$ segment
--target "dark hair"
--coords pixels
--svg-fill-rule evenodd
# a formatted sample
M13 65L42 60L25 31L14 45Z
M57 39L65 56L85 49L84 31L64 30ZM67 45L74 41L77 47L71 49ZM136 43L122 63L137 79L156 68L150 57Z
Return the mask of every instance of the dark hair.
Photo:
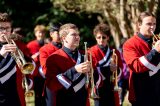
M10 16L6 13L0 13L0 22L11 22Z
M141 24L142 24L142 22L145 17L149 17L150 16L154 17L156 16L151 13L152 12L145 11L143 12L139 15L139 16L137 20L136 26L136 30L139 31L138 25Z
M61 25L62 24L57 23L55 24L51 23L53 24L50 24L49 29L50 32L59 31L59 29Z
M104 23L99 23L101 24L96 25L93 31L94 36L95 35L99 32L106 34L108 36L110 36L110 29L108 25Z

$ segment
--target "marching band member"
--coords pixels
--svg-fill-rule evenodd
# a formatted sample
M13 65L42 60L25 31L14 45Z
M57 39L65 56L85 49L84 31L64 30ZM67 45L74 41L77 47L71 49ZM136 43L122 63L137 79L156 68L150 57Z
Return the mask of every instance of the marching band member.
M48 57L50 55L54 52L62 47L62 45L60 40L59 31L58 33L59 29L60 26L58 24L56 25L51 25L50 27L50 31L49 29L50 33L50 36L52 40L52 42L51 42L47 44L46 44L40 48L40 51L39 49L40 54L39 59L40 57L40 62L42 69L43 72L41 72L44 77L45 77L46 71L46 65L45 67L46 60Z
M56 24L55 25L51 25L50 28L50 36L52 40L50 43L46 44L40 48L39 53L40 51L40 56L39 56L41 68L39 69L40 73L43 77L45 80L46 68L46 61L49 56L50 55L54 52L61 48L62 46L60 39L59 32L58 33L60 25ZM52 103L50 102L54 102L53 101L49 99L53 98L48 96L53 96L49 94L51 93L46 87L46 97L47 95L46 102L47 106L49 106L47 105Z
M39 54L39 49L46 43L44 42L46 35L46 29L44 25L36 25L34 29L34 33L36 38L33 40L28 42L27 44L27 48L28 48L32 58L35 61L36 65L36 69L33 74L34 84L35 95L36 101L36 105L39 106L43 105L45 101L43 100L42 95L44 84L44 79L39 72L40 65L39 56L40 52Z
M45 39L46 29L44 25L36 25L35 29L34 27L34 32L36 39L33 40L28 42L27 45L27 47L30 53L32 58L33 58L36 63L36 67L37 69L35 73L34 74L35 76L40 75L38 73L38 69L40 65L39 60L39 49L45 44L44 39Z
M111 63L111 59L113 52L113 48L109 47L110 31L108 26L106 26L108 25L103 23L95 26L94 31L95 38L97 42L97 44L91 47L89 51L92 53L93 63L95 71L96 70L98 70L99 75L100 75L98 79L97 77L99 83L97 83L97 87L99 95L99 106L115 106L114 94L113 89L114 89L114 85L112 81L111 80L112 73L114 70L115 72L117 67L116 64L109 64ZM122 70L123 67L119 52L116 49L116 53L118 56L118 68L119 66ZM100 83L101 82L103 83Z
M156 25L156 19L154 15L152 13L145 11L140 14L137 21L137 33L132 37L124 43L123 48L123 52L124 58L130 70L129 90L129 101L131 102L132 106L159 106L160 104L160 97L159 92L160 94L160 88L159 83L160 85L159 74L160 76L159 70L160 68L158 64L160 63L160 46L159 42L156 43L154 48L152 48L152 44L153 42L152 37L154 37L152 33L153 32L155 31Z
M13 36L11 33L12 28L11 27L11 20L8 14L6 13L0 13L0 106L9 106L13 105L18 106L25 106L24 91L23 87L22 86L22 78L23 80L22 74L19 68L16 64L16 62L14 58L11 54L17 51L17 45L19 49L23 52L25 56L28 56L29 53L28 52L25 44L17 40L16 42L15 40L16 45L12 44L7 44L6 38L5 40L4 37L5 35L7 38ZM33 84L33 81L31 80L27 80L30 82L29 87L30 88L32 88ZM31 60L29 57L27 59Z
M79 51L77 49L78 45L79 47L80 38L78 29L76 25L69 23L68 23L61 26L59 32L60 36L63 46L62 48L56 51L51 55L47 58L46 65L47 68L46 73L46 85L48 89L54 92L53 98L54 100L54 106L67 106L65 105L72 106L85 106L87 101L87 91L85 87L85 73L89 72L90 68L90 62L88 61L83 62L83 58Z

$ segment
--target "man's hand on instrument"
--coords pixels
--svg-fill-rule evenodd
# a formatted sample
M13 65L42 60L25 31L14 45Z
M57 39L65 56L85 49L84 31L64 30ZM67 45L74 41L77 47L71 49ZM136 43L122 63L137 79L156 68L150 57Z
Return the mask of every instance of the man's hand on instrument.
M91 68L90 63L91 62L88 61L84 62L75 66L76 71L80 73L85 73L89 72Z
M158 50L156 51L160 53L160 40L158 40L155 44L154 48L156 49L154 50Z
M0 51L0 53L4 58L7 54L7 53L11 52L15 52L17 47L15 46L17 45L11 44L6 44L4 45L3 45Z
M112 64L111 62L110 66L110 70L113 72L114 72L118 69L117 68L116 64Z

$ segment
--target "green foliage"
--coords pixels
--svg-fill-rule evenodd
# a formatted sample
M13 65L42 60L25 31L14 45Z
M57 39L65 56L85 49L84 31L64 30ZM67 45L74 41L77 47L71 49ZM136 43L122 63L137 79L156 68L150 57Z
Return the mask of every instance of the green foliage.
M78 14L72 13L68 13L63 10L63 9L53 6L51 1L49 0L6 0L1 0L0 3L0 12L6 12L10 14L13 21L13 27L21 27L24 33L25 39L24 37L24 42L27 42L33 39L34 39L34 34L33 32L35 25L39 24L43 24L48 28L50 23L62 23L60 24L68 23L72 23L76 24L79 28L81 33L81 42L80 47L84 48L83 47L83 41L89 41L88 45L90 46L94 44L95 44L94 38L92 34L92 31L96 23L97 24L98 24L97 17L100 14L88 14L84 12ZM47 36L49 36L48 34L47 32Z

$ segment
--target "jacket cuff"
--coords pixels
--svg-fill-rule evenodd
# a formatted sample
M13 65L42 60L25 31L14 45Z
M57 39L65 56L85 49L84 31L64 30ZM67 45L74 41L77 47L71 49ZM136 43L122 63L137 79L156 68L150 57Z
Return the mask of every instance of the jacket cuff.
M4 58L0 53L0 61L4 59Z
M155 65L158 65L159 63L160 55L159 51L158 53L155 49L153 49L145 56L147 60L151 63Z

